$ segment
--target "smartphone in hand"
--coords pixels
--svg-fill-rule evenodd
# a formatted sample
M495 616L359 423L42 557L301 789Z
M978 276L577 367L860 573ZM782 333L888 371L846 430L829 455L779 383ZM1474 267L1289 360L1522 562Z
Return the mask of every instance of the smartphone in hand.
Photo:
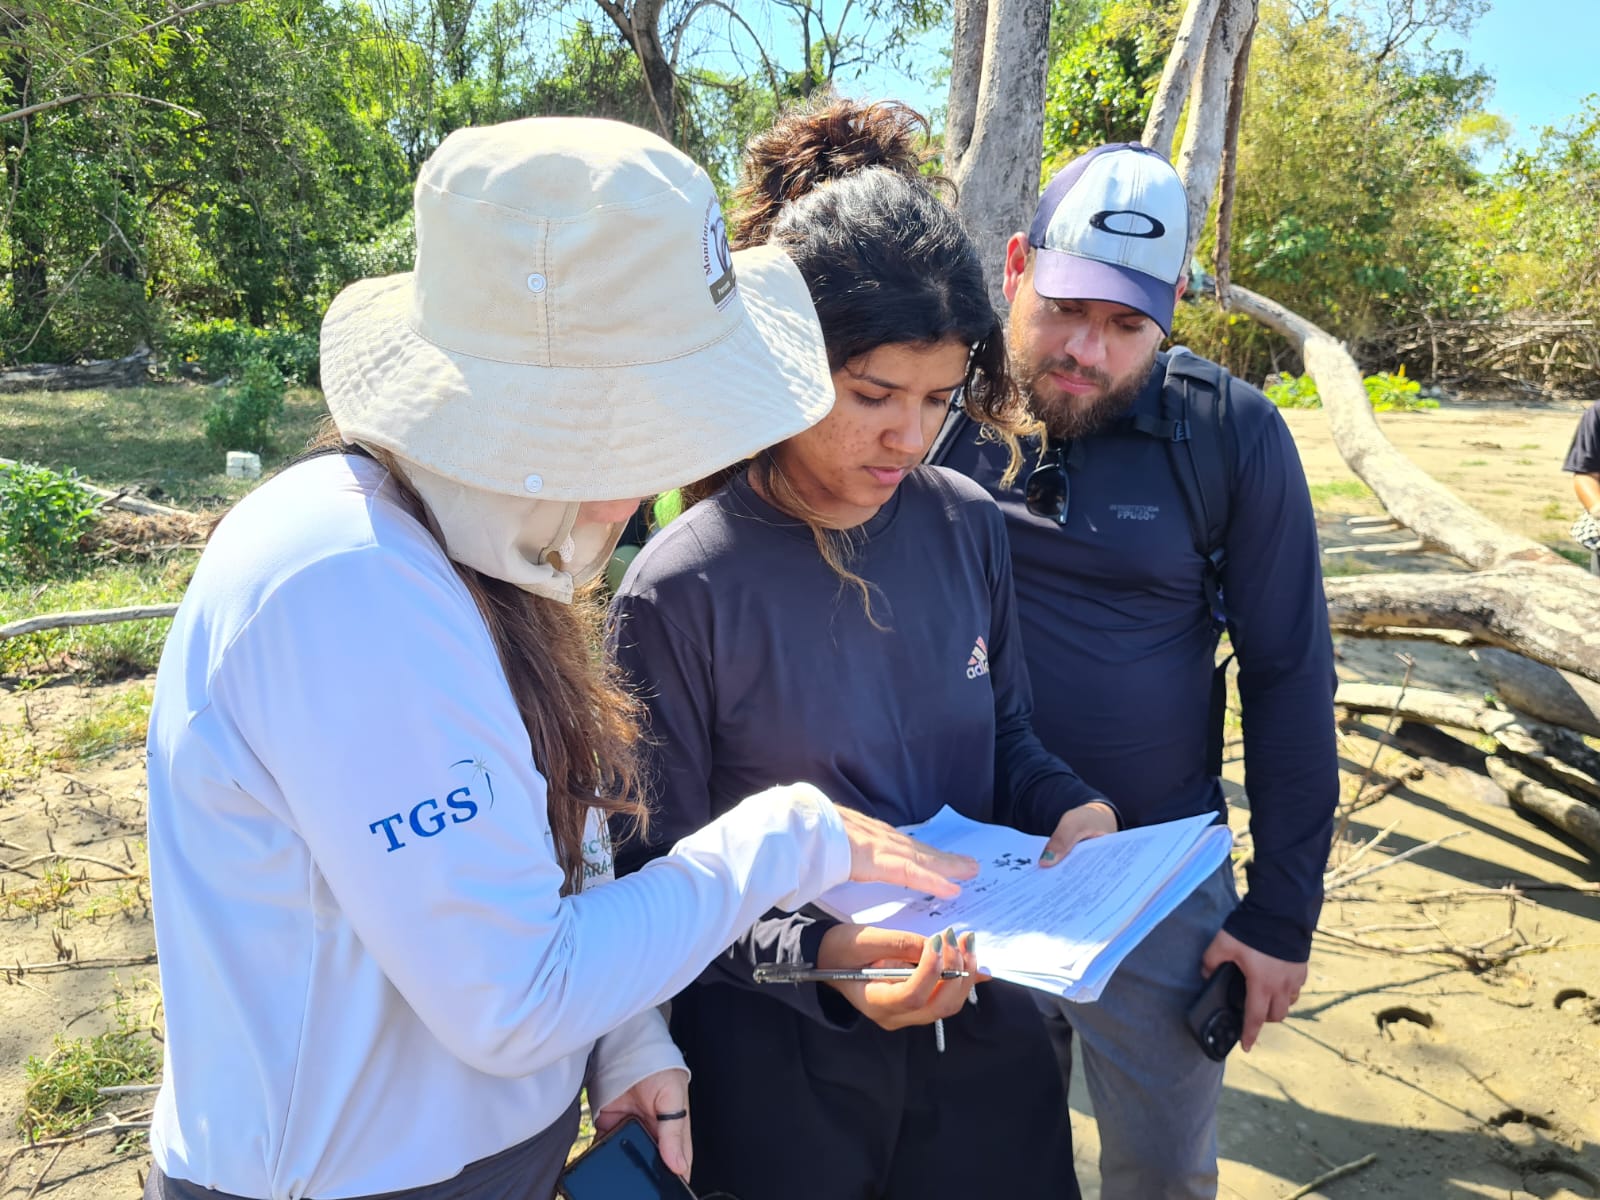
M1214 1061L1223 1061L1243 1033L1246 982L1243 973L1236 963L1230 960L1224 962L1216 969L1196 996L1187 1012L1188 1025L1204 1053Z
M587 1150L567 1166L557 1182L558 1195L569 1200L695 1200L687 1184L667 1167L656 1144L636 1118L630 1117L609 1132L598 1137Z

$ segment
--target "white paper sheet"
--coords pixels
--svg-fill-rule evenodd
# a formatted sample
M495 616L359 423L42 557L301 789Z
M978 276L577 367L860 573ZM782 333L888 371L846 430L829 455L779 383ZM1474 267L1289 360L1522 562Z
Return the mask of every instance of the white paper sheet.
M980 864L980 875L964 884L961 895L949 901L887 885L846 883L825 893L816 903L840 919L930 935L948 928L977 931L979 964L993 975L1081 1002L1096 999L1122 958L1226 858L1232 843L1230 831L1207 814L1080 842L1058 867L1040 868L1037 859L1048 839L974 821L946 807L931 819L904 831L933 846L974 857Z

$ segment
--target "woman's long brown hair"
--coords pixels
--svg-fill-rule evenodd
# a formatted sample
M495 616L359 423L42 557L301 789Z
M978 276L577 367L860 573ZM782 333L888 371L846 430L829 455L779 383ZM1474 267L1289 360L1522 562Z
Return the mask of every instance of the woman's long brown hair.
M530 742L533 760L546 782L548 817L564 879L563 895L580 891L584 875L582 847L589 811L629 817L642 832L648 819L641 786L639 749L641 706L622 684L620 674L600 649L604 607L596 588L586 589L569 604L541 597L452 561L488 628ZM405 505L443 547L441 532L395 457L383 451L346 445L329 421L310 446L310 452L350 451L372 457L387 469Z

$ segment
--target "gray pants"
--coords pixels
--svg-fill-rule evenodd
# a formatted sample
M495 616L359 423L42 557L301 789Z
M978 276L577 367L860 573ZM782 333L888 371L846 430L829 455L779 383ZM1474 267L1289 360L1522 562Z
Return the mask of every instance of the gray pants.
M1223 1065L1206 1058L1194 1040L1185 1019L1188 1006L1203 984L1200 969L1202 954L1237 902L1230 863L1225 863L1135 948L1117 969L1098 1002L1079 1005L1036 992L1064 1075L1070 1075L1074 1034L1078 1040L1101 1144L1101 1200L1212 1200L1217 1194L1216 1109L1223 1083Z

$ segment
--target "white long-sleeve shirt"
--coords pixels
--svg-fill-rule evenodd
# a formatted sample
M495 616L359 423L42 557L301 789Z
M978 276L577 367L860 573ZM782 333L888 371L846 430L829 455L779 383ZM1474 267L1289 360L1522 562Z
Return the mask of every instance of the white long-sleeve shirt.
M167 1023L165 1079L151 1131L155 1161L168 1175L239 1195L274 1200L360 1196L435 1182L541 1131L577 1096L591 1049L606 1034L591 1082L601 1103L652 1071L675 1064L651 1008L680 989L768 907L795 907L849 875L849 847L835 809L813 789L781 789L753 798L641 873L566 897L545 810L545 785L484 622L438 545L400 506L382 467L335 454L294 467L241 502L214 534L173 624L158 676L149 737L151 875Z

